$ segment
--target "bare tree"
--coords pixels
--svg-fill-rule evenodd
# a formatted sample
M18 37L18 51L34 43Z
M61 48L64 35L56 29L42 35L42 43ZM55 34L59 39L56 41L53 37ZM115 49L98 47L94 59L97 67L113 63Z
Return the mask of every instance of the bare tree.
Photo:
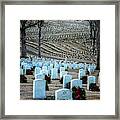
M39 32L39 44L38 42L39 46L38 53L38 57L41 57L41 28L43 25L44 21L42 20L38 20L38 24Z
M100 20L89 20L90 28L90 39L94 40L93 41L93 55L95 52L96 49L97 51L97 68L96 69L100 70Z
M27 56L26 43L26 29L34 26L38 24L38 20L36 23L36 20L21 20L20 23L20 32L21 46L21 57L27 57L26 54Z
M26 40L25 35L26 37L25 28L27 20L21 20L20 23L20 30L21 44L21 57L26 57Z

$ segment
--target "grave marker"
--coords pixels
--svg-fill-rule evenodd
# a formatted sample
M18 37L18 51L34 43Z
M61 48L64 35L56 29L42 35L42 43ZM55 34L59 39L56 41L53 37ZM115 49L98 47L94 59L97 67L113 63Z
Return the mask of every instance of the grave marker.
M60 67L60 72L65 71L65 67Z
M48 69L47 66L43 66L42 69L43 70L47 70Z
M72 81L71 79L71 90L75 85L75 87L79 87L82 88L82 80L77 79L73 79Z
M35 75L40 73L41 72L41 68L39 67L35 67Z
M51 68L51 79L57 79L58 77L58 69L57 68L53 68L52 70Z
M79 69L78 79L80 80L84 75L85 77L85 70L83 69Z
M55 100L72 100L72 94L71 90L63 88L63 89L56 90L55 93Z
M63 88L65 88L67 83L71 82L72 78L72 75L70 75L66 74L68 75L63 75Z
M63 75L67 75L68 71L61 71L60 74L60 78L64 77L63 76Z
M42 73L38 73L40 74L35 74L35 80L39 80L37 79L41 80L44 80L45 79L45 75Z
M46 80L34 80L33 83L33 98L36 99L42 99L46 98Z
M89 90L89 85L92 83L96 83L96 77L94 76L88 76L87 85L87 90Z
M24 69L20 68L20 75L24 75L23 70Z

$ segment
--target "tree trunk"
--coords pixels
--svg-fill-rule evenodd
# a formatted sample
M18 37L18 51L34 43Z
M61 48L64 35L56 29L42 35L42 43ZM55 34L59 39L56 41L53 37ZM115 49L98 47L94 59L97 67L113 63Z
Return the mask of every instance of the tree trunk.
M25 30L26 29L22 29L21 32L21 57L26 57L26 40L25 35L26 37Z
M41 27L39 27L39 47L38 51L39 49L38 53L38 57L42 58L41 57Z

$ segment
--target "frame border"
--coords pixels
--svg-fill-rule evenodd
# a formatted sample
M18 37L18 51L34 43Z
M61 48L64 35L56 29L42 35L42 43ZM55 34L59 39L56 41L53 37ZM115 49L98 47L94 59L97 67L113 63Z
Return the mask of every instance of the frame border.
M120 117L120 112L119 99L120 101L119 94L119 67L120 69L119 62L119 57L120 59L119 52L120 51L119 44L119 33L120 23L119 19L120 15L120 1L118 0L97 0L99 1L93 0L76 0L78 1L70 0L66 1L68 0L62 1L64 0L59 1L51 0L47 0L41 1L42 0L38 1L2 1L1 4L0 8L2 12L1 13L1 20L0 18L1 26L1 39L0 44L1 49L0 58L1 58L0 63L0 71L1 69L0 78L1 78L0 85L1 86L0 93L0 119L119 119ZM5 5L115 5L115 115L5 115Z

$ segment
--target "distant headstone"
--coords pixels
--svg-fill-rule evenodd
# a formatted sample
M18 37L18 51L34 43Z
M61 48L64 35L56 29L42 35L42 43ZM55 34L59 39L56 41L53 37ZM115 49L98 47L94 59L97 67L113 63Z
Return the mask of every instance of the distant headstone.
M23 69L23 74L26 75L26 69Z
M20 68L20 75L24 75L23 70L24 69Z
M42 67L42 62L36 61L34 62L34 66L38 67Z
M56 90L55 93L55 100L72 100L72 94L71 90L63 88L63 89Z
M43 68L42 72L44 75L48 75L48 70L44 69Z
M63 75L63 88L65 88L67 83L71 82L72 78L72 75L70 75L66 74L68 75Z
M60 72L65 71L65 67L60 67Z
M42 69L43 70L47 70L48 69L47 66L43 66Z
M92 83L96 83L96 77L94 76L88 76L87 84L87 88L89 91L89 85Z
M57 63L55 63L54 68L59 68L59 64Z
M87 69L87 64L85 62L84 67L85 72Z
M85 77L85 70L83 69L79 69L79 73L78 78L81 79L84 75Z
M51 62L50 66L51 70L53 68L53 64Z
M72 69L72 64L70 62L68 65L69 69Z
M65 59L65 63L67 63L67 56Z
M28 64L23 67L27 70L29 69L29 71L32 67L32 65L30 64Z
M45 75L42 73L38 73L40 74L35 74L35 80L39 80L37 79L41 80L44 80L45 79Z
M58 77L58 69L57 68L53 68L52 70L51 68L51 79L57 79Z
M94 72L96 68L96 65L94 64L89 64L88 69L88 70L90 73L91 75L91 72Z
M71 90L75 85L75 87L79 87L82 88L82 80L77 79L73 79L72 81L71 79Z
M48 74L51 74L51 71L52 67L51 69L49 65L48 68Z
M39 67L35 67L35 74L39 74L41 72L41 68Z
M64 63L64 68L67 69L67 63Z
M33 98L36 99L42 99L46 98L46 80L34 80L33 83Z
M79 64L80 69L84 69L84 64L82 63Z
M74 69L76 69L76 64L74 62L72 65L73 70Z
M63 75L67 75L68 71L61 71L60 74L60 78L64 77L63 76Z

